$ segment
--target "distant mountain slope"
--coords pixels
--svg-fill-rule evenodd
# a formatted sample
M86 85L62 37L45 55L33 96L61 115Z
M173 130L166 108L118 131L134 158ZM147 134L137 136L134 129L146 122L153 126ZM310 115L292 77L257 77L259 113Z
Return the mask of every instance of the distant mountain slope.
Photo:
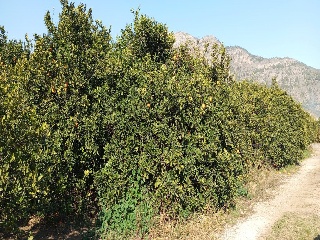
M231 65L231 72L235 75L237 80L241 80L245 79L255 81L269 85L273 77L276 77L280 87L286 91L295 99L301 103L303 107L313 115L320 118L320 70L308 66L294 59L288 58L265 58L253 55L243 48L236 46L226 47L228 54L232 58ZM208 43L211 46L216 43L220 44L220 41L213 36L207 36L201 39L198 39L186 33L180 32L174 34L176 38L175 46L187 43L198 48L203 51Z

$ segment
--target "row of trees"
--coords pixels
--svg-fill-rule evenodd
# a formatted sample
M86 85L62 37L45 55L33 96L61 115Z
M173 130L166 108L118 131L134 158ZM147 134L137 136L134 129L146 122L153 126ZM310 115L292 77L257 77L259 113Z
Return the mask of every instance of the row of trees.
M210 61L184 46L173 49L174 37L164 25L135 11L133 24L127 25L116 41L111 38L110 31L99 22L92 19L92 12L83 5L76 6L65 0L61 0L62 10L57 24L53 23L49 12L44 16L48 33L23 42L8 40L4 31L1 27L0 46L0 220L3 229L7 231L32 215L75 214L85 215L93 210L98 212L101 220L99 234L106 237L146 233L153 217L164 212L173 217L187 216L208 206L219 208L229 206L237 195L249 169L258 164L267 164L278 168L298 162L307 146L316 139L318 124L295 102L275 84L270 88L249 82L234 82L229 73L229 59L223 46L216 45L213 49L206 49L213 53Z

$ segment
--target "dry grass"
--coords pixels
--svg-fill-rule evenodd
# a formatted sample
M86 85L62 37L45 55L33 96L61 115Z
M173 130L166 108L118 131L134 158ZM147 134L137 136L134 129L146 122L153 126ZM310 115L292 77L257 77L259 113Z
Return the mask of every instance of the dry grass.
M314 215L300 215L292 213L288 213L279 220L276 223L272 228L271 234L265 238L268 240L276 240L280 239L287 240L304 240L308 239L313 240L320 240L320 216Z

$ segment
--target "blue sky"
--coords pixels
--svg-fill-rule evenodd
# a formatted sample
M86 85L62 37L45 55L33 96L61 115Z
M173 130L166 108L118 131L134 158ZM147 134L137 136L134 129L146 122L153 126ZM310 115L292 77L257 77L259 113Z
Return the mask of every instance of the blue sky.
M227 46L237 45L247 49L250 53L264 57L289 57L294 58L310 66L320 69L320 0L209 0L163 0L159 1L145 0L74 0L76 4L82 2L93 10L93 17L102 21L104 25L111 26L112 35L117 36L125 25L132 22L133 16L129 10L140 8L142 13L154 18L158 21L166 24L171 31L184 31L198 38L208 35L214 35ZM46 32L43 17L48 9L57 20L61 9L59 0L0 0L0 25L4 25L10 39L23 39L26 32L30 37L34 33L41 34Z

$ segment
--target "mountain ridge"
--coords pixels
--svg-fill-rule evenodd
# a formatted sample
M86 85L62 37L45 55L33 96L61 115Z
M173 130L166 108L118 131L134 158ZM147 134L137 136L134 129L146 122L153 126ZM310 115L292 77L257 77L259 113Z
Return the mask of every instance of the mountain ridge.
M230 69L231 73L235 76L236 80L247 80L264 84L270 85L272 81L272 78L276 77L279 86L284 90L303 106L305 110L315 117L320 117L320 70L307 65L304 63L292 58L286 57L278 57L266 58L256 55L251 54L248 50L240 46L226 46L226 51L231 58ZM202 51L206 57L209 57L210 53L205 53L204 50L207 46L211 47L215 44L222 44L214 35L208 35L202 38L197 38L187 33L181 32L177 32L175 35L176 40L173 47L186 44L191 47L195 47Z
M229 48L237 48L241 49L246 52L250 55L257 58L272 60L274 59L281 60L286 60L299 63L304 65L309 68L311 68L315 70L320 71L320 69L310 66L306 64L305 63L293 58L289 57L264 57L254 54L251 53L246 49L242 47L237 45L232 45L234 46L226 46L227 50Z

